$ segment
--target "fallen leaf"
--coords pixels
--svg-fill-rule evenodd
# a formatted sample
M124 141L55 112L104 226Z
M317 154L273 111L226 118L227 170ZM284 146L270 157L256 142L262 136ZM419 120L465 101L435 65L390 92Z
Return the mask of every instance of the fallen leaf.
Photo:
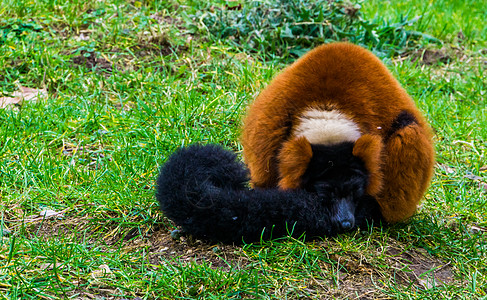
M54 268L54 264L52 263L43 263L39 265L39 268L43 270L52 270ZM63 263L56 263L55 265L57 269L58 269L63 266Z
M0 108L5 108L11 106L22 105L23 102L28 101L35 101L43 97L47 96L47 93L46 89L37 89L20 86L19 90L14 92L11 97L0 97Z
M456 172L455 169L445 164L439 164L439 167L443 170L444 170L446 174L452 174Z
M13 221L11 220L23 219L24 213L23 209L17 204L16 203L13 207L9 207L6 211L6 216L8 220Z
M9 236L11 233L12 232L8 229L2 226L0 226L0 237L3 236Z
M487 228L482 227L474 225L471 225L469 226L470 232L475 233L483 232L487 232Z
M54 218L52 217L58 218L62 218L65 216L60 212L55 212L57 211L47 209L40 212L39 215L40 216L47 219L50 218Z
M465 178L472 180L481 180L482 178L482 177L472 174L466 174L468 175L464 175L464 179Z
M436 286L434 280L430 278L428 279L418 279L419 284L424 288L427 289L431 289L435 287Z
M93 294L89 293L85 291L82 292L78 295L82 297L75 298L78 300L84 300L95 299L99 299L101 298L97 298L97 296ZM74 281L73 284L79 284L79 282Z
M103 264L99 266L98 269L94 270L90 275L94 278L100 278L110 276L112 272L107 264Z

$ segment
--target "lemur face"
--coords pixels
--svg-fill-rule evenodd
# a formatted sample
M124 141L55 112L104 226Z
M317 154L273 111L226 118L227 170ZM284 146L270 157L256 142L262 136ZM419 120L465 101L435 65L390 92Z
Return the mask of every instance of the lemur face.
M352 229L355 225L355 211L361 198L365 195L366 187L368 180L368 174L362 161L358 158L352 155L353 143L348 142L330 146L312 145L313 156L303 177L302 184L303 188L308 191L317 194L329 206L332 224L338 232L344 232Z

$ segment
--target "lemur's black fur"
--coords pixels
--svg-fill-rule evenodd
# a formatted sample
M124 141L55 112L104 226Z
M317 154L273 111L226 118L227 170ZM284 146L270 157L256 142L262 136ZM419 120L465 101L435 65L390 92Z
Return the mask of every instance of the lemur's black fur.
M303 182L303 188L309 192L317 194L319 198L328 203L331 223L342 231L347 231L351 229L355 226L355 211L359 203L358 199L362 199L365 195L368 176L363 162L358 158L352 155L353 146L353 142L345 142L340 144L331 146L319 145L311 145L312 149L313 155L306 171L302 178Z
M194 145L177 150L161 168L157 183L156 197L164 214L182 228L186 232L198 238L231 243L251 242L288 235L300 236L304 233L309 237L331 236L381 218L378 205L374 198L364 194L367 178L363 163L357 158L352 156L352 144L345 143L339 147L312 146L315 153L304 178L305 182L304 189L285 191L277 189L248 189L248 170L237 158L235 154L216 145Z

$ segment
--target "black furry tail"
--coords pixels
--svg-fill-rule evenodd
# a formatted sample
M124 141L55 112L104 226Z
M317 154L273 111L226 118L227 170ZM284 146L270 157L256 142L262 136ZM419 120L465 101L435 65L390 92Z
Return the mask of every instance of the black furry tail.
M282 191L277 189L253 190L248 188L248 171L244 165L238 161L235 154L215 145L194 145L177 150L161 168L157 183L156 197L163 212L186 232L198 238L224 242L249 242L288 235L299 236L305 233L309 237L332 235L336 233L330 224L329 209L314 194L299 190L295 191Z

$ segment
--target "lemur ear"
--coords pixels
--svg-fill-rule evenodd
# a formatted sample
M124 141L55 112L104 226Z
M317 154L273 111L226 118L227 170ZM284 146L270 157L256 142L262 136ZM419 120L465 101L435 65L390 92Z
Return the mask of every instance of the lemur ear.
M381 155L383 147L383 144L380 136L369 134L364 134L355 142L353 150L353 155L361 159L365 163L365 167L369 173L369 182L367 188L367 193L372 196L376 196L380 192L383 180L381 170L380 168L381 164Z
M293 138L283 143L281 150L278 156L279 174L280 174L279 187L282 189L295 189L300 187L302 177L304 174L312 157L312 149L308 140L304 137L300 137L298 138Z

